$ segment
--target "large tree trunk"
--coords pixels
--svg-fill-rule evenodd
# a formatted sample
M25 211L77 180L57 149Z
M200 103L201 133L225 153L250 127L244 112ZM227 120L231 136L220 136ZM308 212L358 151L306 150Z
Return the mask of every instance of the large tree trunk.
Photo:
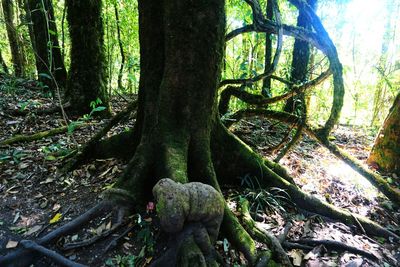
M36 59L36 66L39 80L49 87L50 90L54 93L57 87L60 89L64 89L66 84L67 74L64 64L58 39L57 29L54 14L53 5L51 0L29 0L29 8L33 25L33 35L31 39L35 51Z
M210 144L210 134L216 113L216 90L219 79L224 37L224 2L220 0L205 0L195 4L188 1L165 1L139 1L140 38L141 58L141 78L140 82L138 119L135 130L136 138L141 137L134 158L152 154L152 157L144 158L141 163L147 171L151 170L153 179L168 177L180 182L199 181L216 184L215 175L211 161ZM135 173L127 174L118 182L119 187L125 188L135 194L139 193L131 185L136 183L135 178L138 174L137 169ZM152 187L154 181L145 180Z
M380 169L385 172L391 172L395 173L400 176L400 112L400 94L398 94L377 136L369 157L368 162L370 165L377 164Z
M18 37L15 26L14 21L14 3L10 0L2 0L2 5L5 22L6 26L7 34L9 41L13 63L14 73L17 76L24 76L24 62L22 54L19 46Z
M106 88L107 82L107 78L104 51L104 36L103 24L101 15L102 7L102 0L97 0L86 1L66 0L67 12L67 18L71 41L71 62L67 84L66 97L70 102L72 111L81 114L86 114L91 112L90 102L100 99L103 106L108 107L108 97Z

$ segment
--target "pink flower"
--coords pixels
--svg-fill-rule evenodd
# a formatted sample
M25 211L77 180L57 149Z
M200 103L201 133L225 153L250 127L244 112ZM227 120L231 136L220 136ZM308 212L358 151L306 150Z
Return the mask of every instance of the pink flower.
M146 208L147 213L151 213L153 212L155 207L154 202L148 202Z

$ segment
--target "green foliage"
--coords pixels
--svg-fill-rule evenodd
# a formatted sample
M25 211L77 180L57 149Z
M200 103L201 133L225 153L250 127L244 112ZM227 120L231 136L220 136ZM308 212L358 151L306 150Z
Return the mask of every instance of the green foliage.
M139 213L137 221L140 228L137 234L137 240L141 242L142 246L139 253L136 255L132 254L124 255L126 256L116 255L115 257L107 259L105 263L107 266L116 267L124 267L143 266L146 259L146 255L152 255L154 252L155 239L151 230L151 223L147 221L142 219Z
M269 190L262 188L256 176L245 175L244 177L241 177L241 185L247 188L236 198L240 201L243 199L247 199L250 203L250 210L256 213L261 212L269 211L286 212L284 208L295 205L291 202L290 197L285 190L278 188L270 188Z
M68 134L72 134L72 133L76 128L78 126L84 124L82 123L86 123L92 119L94 114L105 110L107 108L103 106L97 106L99 105L103 104L102 103L101 99L97 98L95 101L91 101L90 104L91 110L89 114L85 114L77 120L76 121L72 121L68 126Z
M129 254L124 256L118 255L117 254L114 258L110 258L105 261L106 266L117 267L131 267L138 266L134 263L137 261L137 257L135 255Z
M59 158L61 158L67 155L71 152L71 150L67 148L65 143L62 141L57 142L59 143L53 143L47 146L42 146L40 149L41 152L44 153L45 157L45 160L51 161L56 160Z
M4 153L0 153L0 163L2 163L9 160L15 162L17 165L26 155L27 154L23 152L25 151L18 149L13 149L12 151L8 151Z

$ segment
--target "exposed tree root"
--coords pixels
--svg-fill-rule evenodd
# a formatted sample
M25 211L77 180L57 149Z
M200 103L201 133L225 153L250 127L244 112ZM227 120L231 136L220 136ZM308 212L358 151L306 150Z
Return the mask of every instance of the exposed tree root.
M246 229L253 237L266 244L270 247L273 254L272 256L276 258L283 266L293 266L286 252L282 247L278 239L277 238L260 227L257 224L250 215L249 208L249 203L246 199L239 201L239 207L242 215L242 219Z
M82 267L87 266L72 261L55 252L55 251L50 250L30 240L24 240L20 241L20 243L23 247L27 249L38 253L51 259L60 266L69 267Z
M38 239L35 243L41 246L47 245L53 243L62 236L70 234L80 229L83 225L107 212L113 209L114 203L106 201L103 201L98 204L86 212L75 219L49 233L43 237ZM11 266L15 267L24 266L28 266L37 260L38 260L38 255L33 251L24 247L18 247L12 252L4 256L0 257L0 266Z
M349 225L355 225L359 222L368 234L376 236L391 237L396 240L400 240L399 236L366 218L335 207L312 196L304 192L284 179L266 165L263 159L246 145L233 135L229 133L225 127L221 124L220 126L215 128L212 141L214 162L216 165L216 171L219 178L229 184L238 184L238 182L232 181L232 177L236 177L239 175L251 174L257 176L264 186L275 186L285 190L291 196L291 200L299 207L306 210L317 213L342 222Z
M102 129L95 134L85 145L78 154L67 163L63 168L63 172L67 172L72 170L76 168L80 165L85 163L90 157L95 157L94 152L95 148L98 144L100 139L107 134L109 130L120 122L125 118L130 115L133 111L137 109L137 101L133 101L133 102L129 104L127 108L122 111L118 113L107 122Z
M69 250L84 247L91 245L104 238L112 234L125 224L122 222L125 213L123 208L122 210L119 210L118 219L116 223L109 230L105 231L100 234L95 236L95 237L88 239L82 241L65 244L63 246L61 249L62 251Z
M178 236L174 237L170 240L170 248L159 258L153 262L150 266L154 267L159 266L159 267L168 266L218 266L216 262L223 263L221 256L217 253L210 243L204 243L203 240L199 240L207 233L205 227L200 223L192 223L185 226L184 230L180 232Z
M373 184L376 188L397 205L400 205L400 189L392 187L385 181L385 179L378 174L371 171L356 159L345 152L336 145L329 141L325 136L325 132L321 132L317 130L313 130L310 126L304 124L304 131L312 138L316 140L329 150L330 152L343 161ZM246 110L240 110L233 115L234 120L228 120L228 126L246 116L262 116L292 124L300 120L297 116L284 112L273 111L265 109L250 109Z
M316 133L309 128L308 127L307 133L308 133L326 147L330 152L350 166L353 169L363 176L381 192L392 201L397 205L400 205L400 189L391 186L383 177L378 174L371 171L366 167L359 161L341 149L336 145L331 142L327 139Z
M0 146L4 146L9 145L16 143L23 142L30 142L38 140L52 136L63 133L67 132L69 128L68 126L62 126L62 127L40 132L34 134L28 135L17 135L10 138L2 141L0 142ZM92 125L87 123L83 123L81 124L77 124L74 129L78 129L86 127Z

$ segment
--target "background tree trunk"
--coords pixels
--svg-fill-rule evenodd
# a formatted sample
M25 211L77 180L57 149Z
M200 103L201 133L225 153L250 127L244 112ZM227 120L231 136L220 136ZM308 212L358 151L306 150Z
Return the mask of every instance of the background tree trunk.
M60 46L58 40L57 28L56 26L53 7L51 0L29 0L29 8L31 12L33 27L34 39L31 41L34 42L34 46L37 58L36 64L39 80L49 87L53 94L56 87L55 81L59 88L65 88L67 75L62 56Z
M1 50L0 52L0 64L4 73L8 74L9 73L8 68L2 56Z
M310 46L308 42L297 39L295 39L292 58L291 71L290 77L292 82L296 83L300 83L305 82L308 78L308 69L310 57ZM301 108L303 114L306 111L305 106L305 100L304 93L302 93L297 96L293 98L288 99L284 108L284 111L292 113L299 108ZM301 9L299 9L299 14L297 20L297 26L307 29L311 29L311 24L308 20L307 14ZM307 0L307 2L311 7L312 9L316 9L317 0Z
M104 51L104 32L101 14L102 8L102 0L81 1L66 0L67 12L67 20L69 25L69 29L71 42L71 62L67 84L66 97L70 102L72 110L78 114L86 114L91 112L90 103L98 99L102 101L101 105L108 108L107 79Z
M9 0L2 0L2 4L4 17L6 26L7 34L9 41L12 57L14 72L15 76L24 76L25 73L24 68L24 62L23 57L20 50L16 28L14 22L14 12L13 1Z
M266 72L270 69L272 60L272 36L274 36L270 33L266 33L265 40L265 51L264 68L264 72ZM262 95L266 97L271 97L271 79L272 78L268 77L264 79L263 80L262 91ZM273 18L273 4L272 0L268 0L267 2L266 13L267 19L272 20Z
M388 115L385 120L382 127L377 136L375 142L368 159L368 164L377 164L379 168L386 172L391 172L395 173L400 176L400 92L396 98L390 110Z

